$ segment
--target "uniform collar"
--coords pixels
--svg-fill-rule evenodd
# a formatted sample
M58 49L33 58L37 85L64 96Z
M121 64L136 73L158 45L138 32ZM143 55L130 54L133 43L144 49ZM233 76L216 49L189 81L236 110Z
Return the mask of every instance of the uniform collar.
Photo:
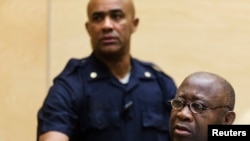
M87 67L88 66L89 67L88 70L88 79L89 81L102 79L110 77L114 77L113 76L109 70L105 65L105 64L100 61L92 54L91 55L89 58ZM151 79L155 79L155 77L151 68L146 65L136 59L135 59L131 57L131 61L132 65L131 73L130 77L134 77L136 79L146 79L150 80Z

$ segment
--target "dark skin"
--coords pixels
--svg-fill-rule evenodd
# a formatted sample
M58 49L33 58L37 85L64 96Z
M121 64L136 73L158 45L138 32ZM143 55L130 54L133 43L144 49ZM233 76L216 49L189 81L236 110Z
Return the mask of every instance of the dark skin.
M170 120L170 134L173 141L207 141L207 126L210 124L233 124L235 117L235 112L231 111L226 107L219 108L207 110L203 110L203 112L199 114L191 112L187 105L183 109L179 110L172 109ZM206 72L195 73L186 78L181 84L177 91L176 97L174 98L185 101L187 103L195 102L200 103L205 106L209 108L220 106L225 106L229 105L227 99L223 85L221 84L226 82L220 80L224 78L217 77L217 75L209 74L208 76Z
M132 34L136 31L139 22L139 18L135 18L135 14L134 7L132 0L90 0L87 8L88 20L86 23L86 29L90 37L91 41L92 48L95 56L107 66L116 78L123 78L128 72L131 68L130 55L130 39ZM39 137L39 141L69 141L69 137L63 133L55 131L50 131L43 134Z

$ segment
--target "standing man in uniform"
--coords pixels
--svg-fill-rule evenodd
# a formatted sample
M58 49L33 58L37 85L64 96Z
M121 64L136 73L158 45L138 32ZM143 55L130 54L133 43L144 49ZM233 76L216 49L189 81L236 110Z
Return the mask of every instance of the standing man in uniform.
M86 29L89 34L93 51L90 56L83 59L71 59L68 63L63 71L55 78L46 98L42 106L38 112L38 117L37 140L40 141L169 141L168 124L171 108L167 101L173 98L176 92L176 85L171 77L156 69L153 64L140 61L131 56L130 51L130 44L131 36L136 30L139 23L139 19L135 17L135 10L132 0L89 0L87 8L88 20L86 23Z
M230 125L234 122L236 115L234 111L235 101L235 93L233 88L229 82L220 76L216 74L208 72L195 72L186 77L179 87L175 98L171 100L171 104L173 109L171 113L170 122L170 133L172 141L208 141L208 125L213 124Z

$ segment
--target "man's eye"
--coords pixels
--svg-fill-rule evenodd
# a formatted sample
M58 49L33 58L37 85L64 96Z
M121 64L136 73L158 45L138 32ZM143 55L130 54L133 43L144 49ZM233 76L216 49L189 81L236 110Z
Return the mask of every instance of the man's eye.
M119 13L115 13L111 15L112 19L116 20L117 21L123 18L123 15Z
M202 109L203 106L201 104L197 103L193 103L192 106L193 108L197 110Z
M101 15L93 15L92 20L92 21L97 22L101 21L103 18L103 16Z

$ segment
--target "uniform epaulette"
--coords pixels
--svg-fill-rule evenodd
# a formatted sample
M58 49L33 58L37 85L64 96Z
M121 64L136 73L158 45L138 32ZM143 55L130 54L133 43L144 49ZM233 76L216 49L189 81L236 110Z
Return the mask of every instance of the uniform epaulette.
M161 68L155 64L152 63L152 68L157 71L159 72L163 72Z
M73 72L78 66L83 66L85 64L86 60L86 58L79 59L77 58L71 58L66 65L65 69L64 69L67 74L69 74Z
M171 77L163 71L159 66L151 62L142 62L143 64L147 66L160 73L168 77Z
M163 72L161 68L155 64L151 62L142 62L145 64L156 71L161 72Z
M81 58L80 60L81 64L85 64L87 60L87 56L86 58Z

